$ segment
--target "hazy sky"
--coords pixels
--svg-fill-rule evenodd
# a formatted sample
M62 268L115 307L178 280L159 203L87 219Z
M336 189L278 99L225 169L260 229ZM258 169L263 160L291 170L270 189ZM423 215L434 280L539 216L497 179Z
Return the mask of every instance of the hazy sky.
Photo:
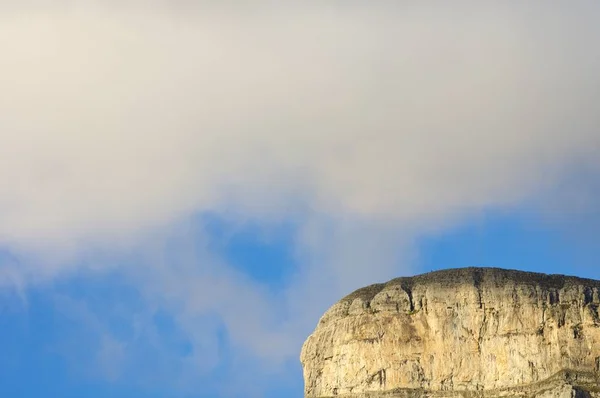
M600 277L596 237L600 230L600 45L600 4L589 0L564 4L455 2L435 5L359 1L220 3L204 1L0 1L0 350L7 353L0 361L0 394L32 398L44 393L63 397L302 397L302 383L298 360L300 345L327 307L354 288L393 277L448 267L484 265Z

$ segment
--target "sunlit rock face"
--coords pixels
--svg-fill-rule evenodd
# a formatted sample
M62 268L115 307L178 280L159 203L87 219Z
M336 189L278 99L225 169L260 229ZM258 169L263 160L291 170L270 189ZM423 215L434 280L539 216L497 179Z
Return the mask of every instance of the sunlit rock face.
M408 278L400 278L360 289L339 301L323 315L316 329L303 345L301 356L304 372L306 397L566 397L600 397L600 281L571 277L487 268L467 268L439 271Z

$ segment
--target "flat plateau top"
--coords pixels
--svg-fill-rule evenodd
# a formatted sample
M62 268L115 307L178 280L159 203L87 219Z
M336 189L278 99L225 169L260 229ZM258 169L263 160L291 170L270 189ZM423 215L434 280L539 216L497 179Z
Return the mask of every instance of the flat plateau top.
M496 286L500 286L509 283L520 285L536 286L545 289L561 289L566 286L573 285L579 285L592 288L600 288L600 281L596 280L555 274L547 274L497 268L468 267L435 271L410 277L402 277L393 279L386 283L374 284L357 290L343 298L340 302L351 301L357 298L369 301L386 287L400 286L404 289L411 289L417 285L431 285L438 284L450 286L461 285L472 285L479 286L483 284Z

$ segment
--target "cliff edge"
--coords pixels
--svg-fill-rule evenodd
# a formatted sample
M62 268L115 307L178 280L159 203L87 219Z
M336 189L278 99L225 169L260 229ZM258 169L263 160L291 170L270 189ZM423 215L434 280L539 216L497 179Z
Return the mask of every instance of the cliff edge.
M324 314L314 332L303 345L301 356L305 382L305 397L351 397L355 398L406 397L600 397L600 281L573 277L488 268L466 268L439 271L408 278L399 278L360 289L342 299Z

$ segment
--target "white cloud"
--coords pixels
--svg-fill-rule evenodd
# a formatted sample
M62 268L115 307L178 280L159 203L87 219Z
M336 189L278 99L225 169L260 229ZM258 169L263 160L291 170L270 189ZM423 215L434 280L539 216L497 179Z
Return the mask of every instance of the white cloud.
M291 356L300 336L325 304L353 286L391 276L398 268L398 247L409 248L411 238L424 230L443 227L480 209L514 206L555 191L576 167L585 166L597 177L600 165L600 51L595 44L600 6L594 3L536 6L455 4L435 6L336 2L245 6L182 2L143 4L131 1L125 4L84 2L77 5L31 2L21 6L1 1L0 33L0 244L21 256L42 255L5 271L12 278L51 278L72 268L70 256L97 250L134 250L156 240L165 228L197 213L214 212L237 223L250 219L266 225L286 219L302 219L296 250L304 265L275 309L274 297L206 252L200 268L154 264L150 273L135 279L149 291L186 304L175 310L188 331L210 334L193 322L195 314L216 311L226 323L234 345L276 362ZM281 324L293 309L298 320Z
M356 213L416 222L470 208L514 203L556 179L564 167L574 161L595 160L598 146L598 52L591 45L594 5L585 13L560 17L545 10L533 24L524 14L536 8L477 7L462 15L447 8L380 6L341 7L272 7L272 11L219 9L186 14L152 7L142 14L127 7L73 11L4 13L2 23L2 144L0 236L6 243L38 245L126 237L199 210L231 210L242 215L285 215L292 205L303 205L321 212Z

